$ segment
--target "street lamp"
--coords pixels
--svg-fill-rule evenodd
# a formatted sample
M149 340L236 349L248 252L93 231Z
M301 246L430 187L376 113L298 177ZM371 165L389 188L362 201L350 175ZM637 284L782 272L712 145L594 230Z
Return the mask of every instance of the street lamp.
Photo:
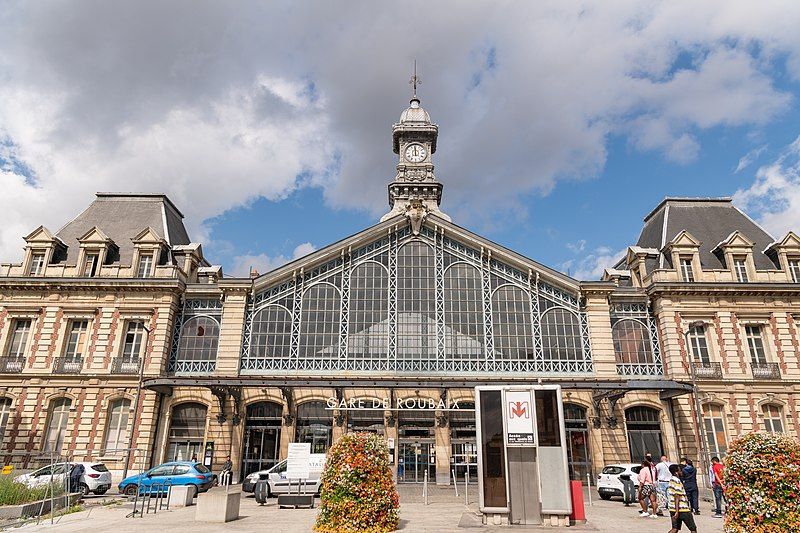
M142 353L138 354L139 362L137 388L133 412L131 419L131 425L128 437L128 442L122 479L127 478L128 470L128 466L130 461L133 444L134 430L136 426L136 416L139 409L141 398L141 392L143 379L144 363L144 357ZM151 334L151 329L142 323L142 327L147 334L147 337L142 344L145 348L146 346Z
M701 465L704 469L703 479L707 489L707 484L708 460L706 448L706 437L699 397L699 393L696 379L695 358L693 347L690 352L689 332L694 328L705 326L705 321L694 321L689 323L687 329L684 334L685 343L689 360L690 372L693 398L696 416L696 423L698 428L700 444L700 455L703 461Z

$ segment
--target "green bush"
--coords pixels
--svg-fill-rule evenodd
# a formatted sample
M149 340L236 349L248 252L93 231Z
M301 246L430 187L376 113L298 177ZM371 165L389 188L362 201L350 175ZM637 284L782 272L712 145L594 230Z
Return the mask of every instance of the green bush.
M385 439L374 434L357 433L343 435L329 450L321 480L321 506L314 529L321 533L385 533L396 530L399 520L399 499L389 464L389 452Z
M783 533L800 531L800 443L791 437L769 433L752 433L733 442L724 461L724 479L725 491L729 501L725 521L725 532L730 533Z
M9 475L0 475L0 506L5 505L16 505L44 499L50 497L51 486L49 484L41 487L34 488L30 488L25 484L14 481L13 477ZM63 494L64 490L60 483L53 485L55 495Z

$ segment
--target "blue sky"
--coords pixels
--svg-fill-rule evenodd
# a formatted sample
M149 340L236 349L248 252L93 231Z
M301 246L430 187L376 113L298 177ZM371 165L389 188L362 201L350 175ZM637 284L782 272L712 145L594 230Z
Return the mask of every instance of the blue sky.
M408 103L412 61L418 59L422 102L440 128L436 174L445 187L443 208L455 222L537 260L581 278L596 278L638 235L643 217L665 196L730 196L776 236L800 227L799 103L800 99L800 3L727 1L506 3L408 2L397 4L317 1L226 4L178 0L171 2L108 2L42 5L11 1L0 15L0 253L0 262L20 260L23 236L42 223L54 231L89 203L96 191L166 192L185 214L190 233L228 274L246 274L250 265L262 272L372 225L387 211L386 185L394 175L395 156L391 151L391 126Z

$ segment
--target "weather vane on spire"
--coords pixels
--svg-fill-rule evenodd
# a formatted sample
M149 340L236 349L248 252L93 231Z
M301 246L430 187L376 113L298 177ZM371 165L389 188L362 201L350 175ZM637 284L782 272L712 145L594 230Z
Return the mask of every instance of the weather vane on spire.
M421 80L418 78L417 73L416 64L416 60L414 60L414 72L409 82L413 88L413 98L416 99L417 97L417 86L422 84Z

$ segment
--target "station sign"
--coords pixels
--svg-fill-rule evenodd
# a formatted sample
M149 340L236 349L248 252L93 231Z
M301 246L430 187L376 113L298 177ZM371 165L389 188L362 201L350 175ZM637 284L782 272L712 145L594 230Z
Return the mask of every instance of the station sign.
M445 399L435 400L431 398L423 398L419 397L407 398L396 398L393 404L390 398L371 398L349 399L340 399L333 397L329 397L326 402L326 410L353 411L383 411L387 410L398 411L461 411L457 400L452 402L449 407Z
M509 390L505 392L505 401L504 410L506 421L506 444L509 446L535 446L535 412L533 398L530 390L520 391Z

